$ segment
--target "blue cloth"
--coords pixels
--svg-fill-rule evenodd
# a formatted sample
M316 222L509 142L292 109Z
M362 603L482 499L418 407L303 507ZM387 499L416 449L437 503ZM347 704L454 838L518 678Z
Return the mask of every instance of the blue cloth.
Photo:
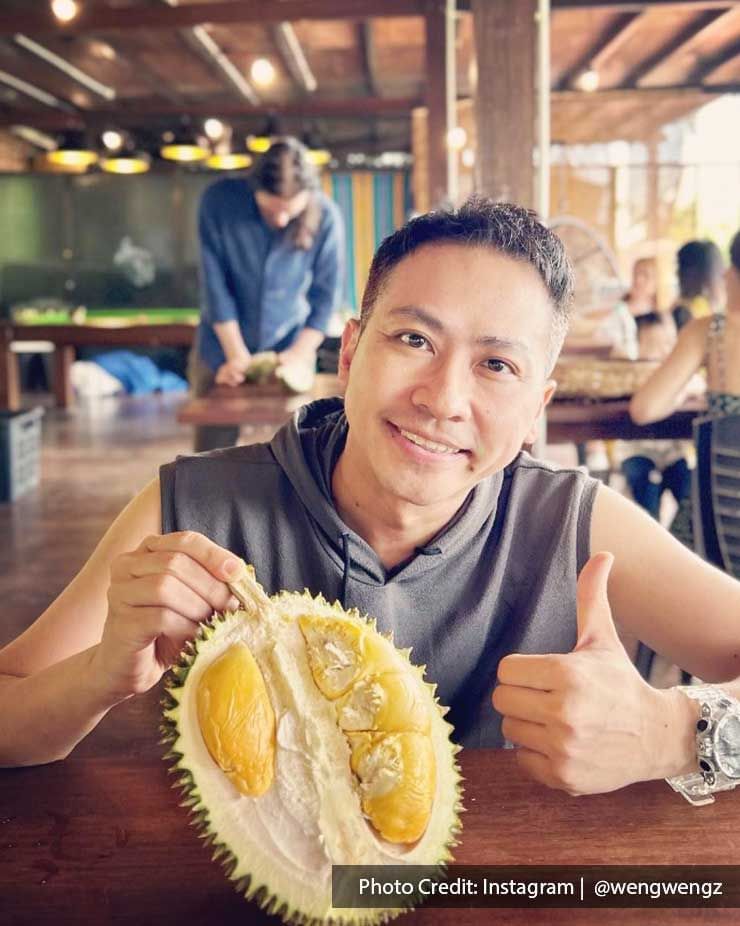
M243 339L250 352L286 349L305 326L325 332L330 318L340 301L343 285L343 226L338 206L322 193L318 193L322 210L320 224L311 249L305 250L294 247L289 231L273 229L262 218L249 179L227 178L214 183L203 194L199 214L199 234L201 253L202 314L198 334L199 353L203 361L214 371L226 360L212 323L238 320Z
M165 392L184 392L189 388L185 379L170 371L160 370L151 358L125 350L117 350L99 354L91 358L96 363L121 382L127 394L145 394L158 391Z

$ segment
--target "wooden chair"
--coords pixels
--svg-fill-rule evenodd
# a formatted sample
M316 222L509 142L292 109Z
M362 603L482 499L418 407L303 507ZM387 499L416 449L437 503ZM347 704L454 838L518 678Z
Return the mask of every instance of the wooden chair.
M697 465L692 486L694 549L701 556L736 578L740 578L740 414L719 417L703 417L694 423L694 432L697 455Z

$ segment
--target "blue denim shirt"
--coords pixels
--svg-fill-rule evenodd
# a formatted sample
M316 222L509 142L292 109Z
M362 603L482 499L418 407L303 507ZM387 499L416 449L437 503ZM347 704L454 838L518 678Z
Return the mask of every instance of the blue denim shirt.
M332 314L339 304L343 286L343 227L339 209L333 201L319 192L323 216L312 246L308 251L295 247L288 232L271 228L262 218L249 179L225 178L211 185L202 196L199 214L199 234L201 250L201 282L203 303L198 338L200 357L211 369L216 370L226 359L213 327L214 322L237 320L249 352L275 349L282 350L289 346L304 327L325 331Z

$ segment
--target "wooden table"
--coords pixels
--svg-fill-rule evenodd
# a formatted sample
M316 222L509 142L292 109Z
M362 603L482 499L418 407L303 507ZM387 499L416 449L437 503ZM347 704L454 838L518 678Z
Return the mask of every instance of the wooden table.
M692 420L705 409L704 402L695 399L688 401L678 410L667 418L647 425L637 425L629 417L629 399L607 400L582 400L554 400L547 408L546 414L547 426L547 444L570 443L580 444L592 440L610 440L615 439L636 440L670 438L675 439L692 437Z
M646 426L634 425L629 416L629 400L555 400L547 408L547 443L584 443L590 440L680 438L692 438L692 419L704 409L702 401L692 400L666 419ZM178 412L178 422L199 425L238 425L262 430L269 440L270 430L277 430L300 406L313 399L340 394L341 388L337 377L332 374L319 374L312 392L306 395L286 397L267 387L243 386L235 388L216 386L207 397L188 400Z
M0 923L16 926L45 926L114 924L180 926L277 923L240 898L198 838L170 782L158 743L159 694L156 690L116 707L66 761L36 768L0 770ZM693 809L662 782L640 784L615 793L575 799L524 780L510 751L470 751L460 754L465 782L464 832L455 857L459 864L512 865L561 864L730 864L740 862L740 795L721 794L714 806ZM563 909L523 909L422 909L401 919L401 923L465 926L469 924L605 924L737 924L740 914L736 909L715 910Z
M73 402L73 394L70 374L76 347L188 347L192 345L196 330L194 324L176 323L121 324L115 328L100 324L55 324L51 325L0 323L0 410L19 410L21 401L18 358L11 348L12 341L46 341L54 344L53 386L57 407L66 408ZM134 317L138 317L147 310L140 310Z

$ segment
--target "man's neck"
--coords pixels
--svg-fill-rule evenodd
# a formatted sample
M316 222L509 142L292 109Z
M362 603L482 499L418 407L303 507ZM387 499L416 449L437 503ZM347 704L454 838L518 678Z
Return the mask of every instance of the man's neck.
M332 493L337 510L344 522L371 546L387 569L393 568L411 557L417 548L426 544L452 519L464 500L449 499L441 506L421 506L394 499L390 504L382 499L382 492L378 491L370 479L366 479L361 469L352 465L350 449L345 448L334 469L332 476Z

